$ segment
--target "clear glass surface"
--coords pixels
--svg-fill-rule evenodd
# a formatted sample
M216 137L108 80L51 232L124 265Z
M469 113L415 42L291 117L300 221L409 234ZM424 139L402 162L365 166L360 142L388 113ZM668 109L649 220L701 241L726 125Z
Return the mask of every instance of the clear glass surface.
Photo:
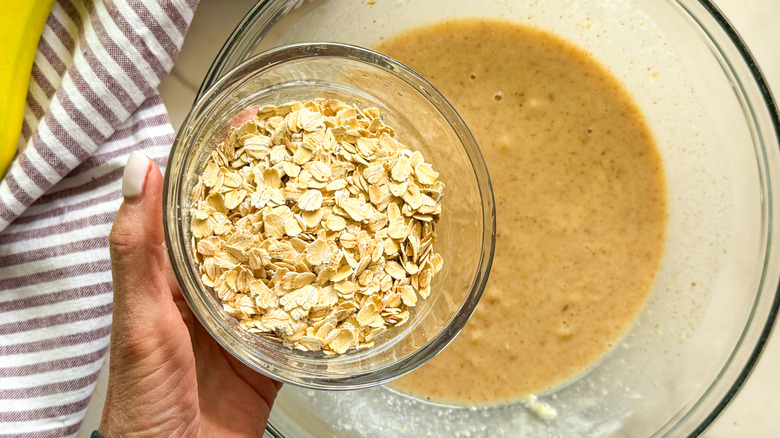
M495 212L491 187L484 161L472 136L458 115L430 84L395 61L373 52L341 44L309 44L276 49L246 61L226 75L204 94L187 117L174 143L166 173L164 193L165 231L169 254L184 295L199 320L225 349L252 368L278 380L310 388L359 389L386 382L412 370L431 358L453 339L472 313L483 291L490 268L495 238ZM397 139L411 149L420 151L446 185L434 249L445 259L444 268L432 279L430 296L415 306L407 323L387 330L375 339L373 347L330 356L320 352L301 352L242 330L235 319L227 315L212 290L203 285L192 257L191 214L191 194L208 157L226 135L238 113L247 108L316 98L336 98L362 108L375 107L379 109L386 124L394 128Z
M652 296L640 318L618 346L584 376L535 400L477 409L437 405L406 397L383 387L338 393L286 387L277 399L267 431L270 436L299 437L416 436L582 436L595 437L698 436L734 397L755 364L774 324L780 304L777 219L780 170L780 123L775 103L751 55L722 14L707 0L644 0L622 1L555 0L543 1L409 0L396 2L268 0L259 2L229 39L205 79L202 90L253 53L283 44L322 41L333 41L369 47L404 30L454 17L488 17L514 21L554 32L589 51L625 84L643 111L656 136L666 172L670 215L666 253ZM557 415L546 419L538 413L551 408Z

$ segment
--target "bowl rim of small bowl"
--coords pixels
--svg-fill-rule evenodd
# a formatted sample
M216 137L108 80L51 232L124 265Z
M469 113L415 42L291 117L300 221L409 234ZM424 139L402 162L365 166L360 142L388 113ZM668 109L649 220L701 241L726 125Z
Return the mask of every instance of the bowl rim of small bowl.
M362 389L386 383L417 368L432 358L455 338L474 312L485 288L492 267L496 236L496 212L491 180L480 150L470 131L453 107L437 89L421 76L398 61L369 49L348 44L319 42L279 46L250 57L234 67L206 89L202 89L180 128L173 143L165 171L163 193L163 222L166 247L177 280L185 300L199 322L224 350L251 368L276 380L313 389L344 390ZM249 76L253 76L284 63L322 56L348 59L364 63L388 72L414 86L417 92L439 111L443 119L452 129L469 160L470 169L474 172L481 204L482 224L481 252L468 294L446 324L421 347L405 357L374 370L335 378L329 378L311 374L305 370L295 369L305 376L278 374L279 369L271 364L262 367L240 354L226 337L243 347L243 343L234 330L226 329L226 322L219 315L220 309L212 309L210 303L196 297L211 292L202 288L194 291L189 288L196 274L188 259L189 237L180 222L181 216L183 181L186 175L183 171L174 178L173 169L180 164L190 145L184 141L202 113L223 94L217 92L221 87ZM168 219L172 214L174 218L175 227Z

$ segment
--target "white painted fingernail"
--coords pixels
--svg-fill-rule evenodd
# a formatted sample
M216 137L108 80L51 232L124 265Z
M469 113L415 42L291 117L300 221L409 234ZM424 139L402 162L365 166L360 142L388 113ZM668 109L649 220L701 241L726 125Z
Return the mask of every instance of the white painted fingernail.
M149 158L140 152L134 151L129 156L123 173L122 194L125 199L131 199L139 196L142 194L145 182L151 162Z

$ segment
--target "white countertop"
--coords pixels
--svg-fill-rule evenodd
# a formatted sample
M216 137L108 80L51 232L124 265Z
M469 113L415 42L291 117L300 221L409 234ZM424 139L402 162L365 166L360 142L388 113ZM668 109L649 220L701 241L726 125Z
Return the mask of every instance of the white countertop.
M209 66L226 39L245 14L254 5L255 0L201 0L183 48L171 74L159 87L160 93L169 111L174 128L178 128L191 106L198 87ZM732 437L770 437L780 435L780 415L777 411L780 404L780 336L775 334L770 340L758 364L747 382L733 401L703 436L709 438ZM773 0L714 0L744 39L758 62L776 96L780 96L780 52L778 47L780 40L780 2ZM104 367L93 399L89 406L85 420L78 436L86 438L98 425L105 393L106 371Z

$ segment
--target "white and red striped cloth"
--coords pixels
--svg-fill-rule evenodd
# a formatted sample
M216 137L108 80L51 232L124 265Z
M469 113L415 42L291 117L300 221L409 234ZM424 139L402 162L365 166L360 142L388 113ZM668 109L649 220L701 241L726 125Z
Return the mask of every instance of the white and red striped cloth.
M164 167L175 134L156 88L172 67L194 13L198 0L58 0L53 7L38 47L29 88L22 135L25 145L0 185L0 437L55 437L76 435L83 418L99 372L106 357L111 324L112 288L107 236L121 199L121 177L128 154L139 149Z

